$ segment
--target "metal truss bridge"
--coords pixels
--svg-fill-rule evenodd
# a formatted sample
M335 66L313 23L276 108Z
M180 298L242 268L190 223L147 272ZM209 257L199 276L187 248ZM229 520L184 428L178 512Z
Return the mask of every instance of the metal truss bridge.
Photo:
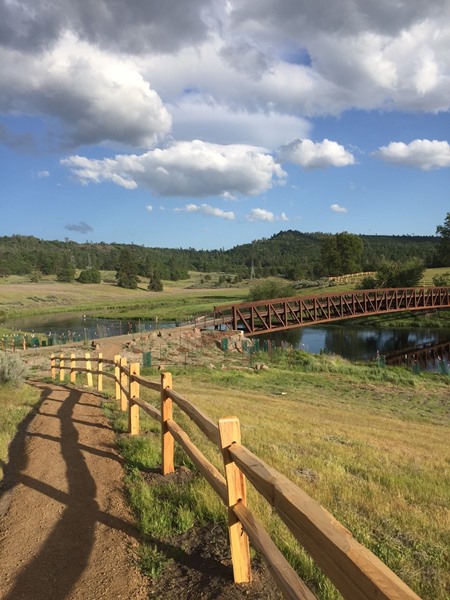
M438 309L450 309L450 287L423 287L419 288L402 288L367 290L358 290L346 292L284 298L218 306L214 308L214 317L207 323L216 327L223 325L235 330L242 330L248 336L269 332L279 331L304 326L372 315L421 310L430 311Z

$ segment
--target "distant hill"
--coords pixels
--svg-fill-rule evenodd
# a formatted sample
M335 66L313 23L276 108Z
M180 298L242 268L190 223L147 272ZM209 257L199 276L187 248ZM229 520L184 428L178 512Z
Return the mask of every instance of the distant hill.
M233 273L239 278L248 277L253 270L256 276L280 275L292 279L319 277L326 271L321 258L322 243L330 234L320 233L305 233L293 230L280 232L267 239L256 240L250 243L236 246L228 250L210 250L151 248L132 244L78 243L71 241L48 241L29 236L16 235L0 237L0 276L12 274L22 275L35 272L47 274L57 273L64 263L70 262L78 269L93 268L103 270L115 270L121 252L128 250L133 260L138 266L139 275L148 277L151 272L156 273L163 279L179 279L185 277L188 270ZM377 263L382 258L404 261L414 257L422 259L427 266L440 266L437 249L439 238L434 236L392 236L360 235L364 247L361 262L361 271L376 270Z

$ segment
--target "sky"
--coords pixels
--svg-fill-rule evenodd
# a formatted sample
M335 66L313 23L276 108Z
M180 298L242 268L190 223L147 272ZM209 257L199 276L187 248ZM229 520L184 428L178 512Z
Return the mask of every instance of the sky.
M225 249L287 231L398 235L434 235L450 209L450 0L239 0L0 0L0 235L32 235L44 239L128 243L154 247Z

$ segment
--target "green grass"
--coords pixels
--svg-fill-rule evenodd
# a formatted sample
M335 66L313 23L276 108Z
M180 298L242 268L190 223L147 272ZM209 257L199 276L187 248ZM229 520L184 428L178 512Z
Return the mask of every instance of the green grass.
M29 386L9 383L0 385L0 483L3 478L3 468L8 460L8 448L11 441L15 435L19 425L38 402L40 395L38 390Z
M48 276L36 283L31 283L28 276L13 276L0 278L2 292L0 300L0 319L43 314L50 314L70 312L80 312L98 317L154 319L167 320L183 320L209 312L217 305L245 301L252 281L246 280L237 285L224 284L224 287L216 287L218 283L219 273L211 273L210 289L205 288L206 283L199 283L206 274L197 272L190 272L188 279L174 282L164 281L164 292L149 292L147 288L148 282L143 278L136 290L121 289L115 285L115 272L102 272L102 284L61 283L56 281L54 276ZM355 289L355 284L343 284L341 285L309 288L297 291L299 296L314 295L324 293L349 291ZM427 269L422 282L423 285L431 285L433 276L446 272L449 268Z
M225 371L200 369L180 370L174 374L174 388L197 405L215 421L224 416L236 415L240 419L243 443L264 460L284 474L330 511L359 541L370 549L425 600L445 600L450 594L450 575L448 571L450 540L450 458L448 444L450 437L450 378L431 374L415 376L405 369L355 365L335 357L306 355L300 351L291 357L281 356L271 363L269 371ZM168 484L160 490L146 484L142 472L160 465L158 424L149 421L143 430L149 433L121 443L130 465L130 493L143 530L152 540L209 520L222 523L226 513L217 498L201 477L195 477L178 490ZM301 575L322 599L335 600L339 595L289 533L265 501L249 485L248 504ZM194 442L217 468L222 469L222 460L217 450L178 409L174 417L188 432ZM189 464L178 449L177 464ZM149 392L149 399L158 405L157 396Z

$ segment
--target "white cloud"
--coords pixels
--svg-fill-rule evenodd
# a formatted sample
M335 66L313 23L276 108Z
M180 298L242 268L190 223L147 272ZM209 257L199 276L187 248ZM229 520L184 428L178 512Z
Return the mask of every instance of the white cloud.
M374 155L388 162L418 168L426 171L434 169L445 168L450 167L450 144L446 141L417 139L408 144L401 142L393 142L386 146L380 147Z
M275 220L275 214L270 211L260 208L256 208L251 210L247 218L250 221L268 221L270 222Z
M232 196L239 195L254 195L264 192L277 183L283 182L286 174L270 155L258 147L242 145L219 145L195 140L191 142L177 142L164 149L155 149L141 155L118 155L112 159L96 160L78 156L72 156L62 161L82 183L98 183L102 181L109 181L128 189L144 187L161 196L192 196L201 197L228 194Z
M161 144L166 134L180 140L202 139L212 143L244 143L274 148L294 138L307 140L311 127L306 119L324 115L338 115L349 109L389 109L437 112L450 110L450 3L446 0L377 1L305 2L284 1L281 6L271 0L190 0L189 4L171 0L161 3L88 2L84 0L22 0L0 4L0 110L4 114L43 116L53 142L56 135L72 146L110 142L146 148ZM299 164L305 167L352 164L352 155L337 144L335 149L315 148L308 160L300 151ZM11 144L20 142L11 138L2 132Z
M213 207L207 204L195 205L197 204L188 204L183 208L178 208L173 210L176 212L183 212L194 213L198 212L206 216L221 218L227 220L235 220L235 215L233 211L224 211L221 209Z
M150 205L146 205L146 209L148 212L152 212L153 210L153 206L149 204Z
M253 108L252 110L244 108L238 109L225 104L213 103L197 96L193 98L189 97L174 105L168 104L167 107L173 117L173 138L180 140L187 140L195 129L195 136L205 141L225 144L238 143L245 139L245 143L272 149L290 141L293 136L304 137L311 133L311 123L296 115L285 114Z
M46 170L42 170L37 173L37 177L40 178L46 178L50 176L50 172Z
M52 50L41 54L23 54L15 50L2 49L0 57L0 111L5 113L12 112L32 115L39 114L55 117L61 123L68 142L73 145L97 143L110 140L128 145L147 146L153 145L171 130L171 118L159 96L143 78L129 58L108 54L83 42L71 33L65 33Z
M348 212L346 208L337 204L332 204L331 206L330 204L330 209L335 212L342 213L346 213Z
M265 209L257 208L251 210L247 216L247 220L252 222L263 221L270 222L277 221L281 221L286 222L290 220L283 211L278 217L272 212Z
M336 142L325 139L321 142L316 143L308 139L297 139L280 148L279 153L279 159L283 162L291 162L300 166L305 169L324 168L331 166L338 167L342 167L354 164L355 160L352 154L346 151L344 147Z

